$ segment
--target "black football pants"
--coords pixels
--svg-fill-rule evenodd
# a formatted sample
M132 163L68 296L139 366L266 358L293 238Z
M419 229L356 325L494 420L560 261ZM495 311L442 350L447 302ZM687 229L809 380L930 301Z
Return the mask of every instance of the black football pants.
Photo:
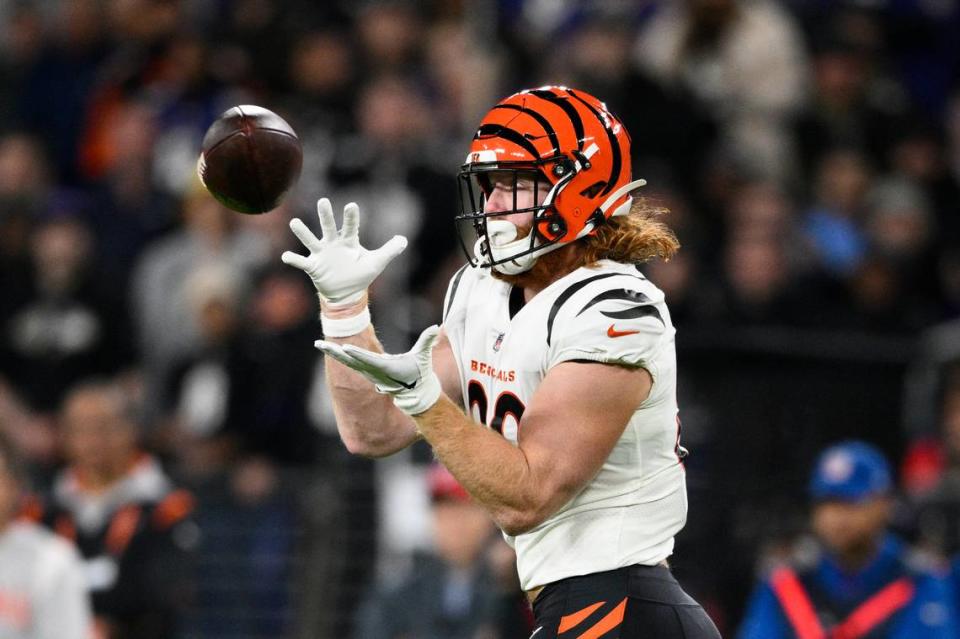
M718 630L700 605L684 592L667 567L634 565L616 570L565 579L546 586L534 602L535 630L530 639L642 639L721 639Z

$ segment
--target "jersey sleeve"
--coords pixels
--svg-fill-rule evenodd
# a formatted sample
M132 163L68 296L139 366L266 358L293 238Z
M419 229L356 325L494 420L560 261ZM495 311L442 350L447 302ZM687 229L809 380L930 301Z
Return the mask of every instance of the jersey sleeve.
M674 331L661 293L651 286L648 292L628 281L625 286L620 282L612 282L602 288L596 287L564 302L548 323L548 350L546 370L564 361L583 360L647 368L655 378L657 355L673 340Z

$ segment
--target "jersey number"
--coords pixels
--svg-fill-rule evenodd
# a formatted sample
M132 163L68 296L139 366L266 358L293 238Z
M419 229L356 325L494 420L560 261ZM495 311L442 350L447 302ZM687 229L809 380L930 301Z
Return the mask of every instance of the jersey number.
M497 397L494 407L494 411L491 428L501 434L503 433L503 424L506 417L511 414L518 425L525 409L524 405L516 395L508 391L504 391ZM484 387L478 381L472 380L468 384L467 393L470 412L476 407L482 423L486 425L488 402Z

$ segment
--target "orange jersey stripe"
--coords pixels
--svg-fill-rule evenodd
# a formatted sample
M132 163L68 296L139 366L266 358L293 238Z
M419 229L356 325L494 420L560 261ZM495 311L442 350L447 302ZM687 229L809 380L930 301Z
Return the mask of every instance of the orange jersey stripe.
M578 639L597 639L617 626L623 621L627 602L626 596L614 609L598 622L584 633L578 636Z
M578 625L597 609L607 602L601 601L586 607L576 612L561 618L557 633L562 633Z

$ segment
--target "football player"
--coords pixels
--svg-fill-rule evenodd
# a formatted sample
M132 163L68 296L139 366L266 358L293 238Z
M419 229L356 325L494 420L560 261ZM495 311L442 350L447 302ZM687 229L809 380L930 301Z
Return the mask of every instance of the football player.
M392 454L422 437L476 501L486 508L517 553L520 580L533 603L537 639L565 634L587 637L719 638L719 633L701 607L681 589L666 566L677 533L685 524L687 505L677 409L674 329L662 292L639 272L636 265L655 257L669 258L679 246L674 236L644 201L630 196L645 181L632 179L630 139L620 120L592 95L564 87L545 87L517 92L494 106L479 124L460 174L462 213L457 217L469 263L454 275L447 290L442 325L426 328L410 351L396 355L382 353L367 310L367 287L407 243L401 236L370 252L358 243L358 208L348 203L338 232L328 199L318 202L322 240L296 218L290 226L311 254L284 253L283 261L308 273L319 291L324 339L315 343L327 356L327 374L341 436L350 452L374 457Z

